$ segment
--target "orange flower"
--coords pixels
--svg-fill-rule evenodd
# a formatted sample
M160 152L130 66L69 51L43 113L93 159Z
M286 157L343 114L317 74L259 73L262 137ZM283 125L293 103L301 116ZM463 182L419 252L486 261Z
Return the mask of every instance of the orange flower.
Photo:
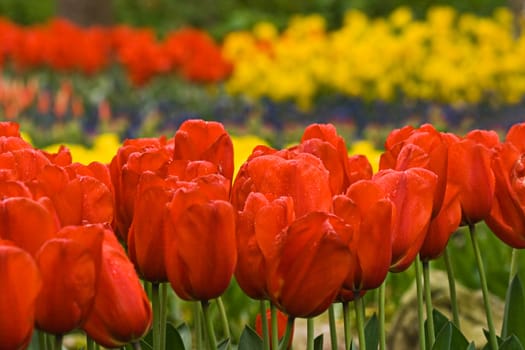
M12 242L4 240L0 240L0 283L3 287L2 296L0 299L0 338L1 340L0 349L25 349L31 340L31 336L33 331L35 314L35 304L37 296L41 288L42 283L39 270L34 260L31 255L22 249L15 246Z
M82 327L91 338L104 347L115 348L139 339L147 332L151 325L152 319L152 312L149 300L143 289L142 285L135 272L134 266L128 259L125 252L112 231L105 229L104 234L104 240L102 246L102 261L100 278L93 307L86 321Z
M492 207L489 215L485 219L487 224L491 229L502 241L515 248L525 248L525 140L525 123L520 123L511 127L506 136L505 142L495 148L495 153L492 160L492 167L495 177L495 195Z
M100 275L102 250L103 230L101 226L70 226L62 228L58 233L56 238L48 240L40 249L35 257L42 275L43 284L42 289L37 299L36 310L36 326L42 330L54 334L63 334L82 326L92 309Z
M437 175L426 169L415 167L403 171L389 170L383 170L374 175L373 181L381 187L386 197L391 200L394 206L394 212L392 237L392 254L391 271L398 272L405 270L414 261L425 239L432 214L433 200L437 182Z
M452 142L449 146L449 164L448 181L454 186L458 187L458 199L460 203L462 212L462 224L473 224L486 218L489 214L491 210L494 196L495 186L495 178L494 173L491 167L491 161L493 152L492 147L498 144L498 135L493 131L488 131L474 130L458 141Z
M223 198L219 199L210 196L208 191L197 186L193 188L180 188L174 193L172 201L168 206L169 218L164 228L165 242L166 240L165 253L166 269L171 286L178 296L185 300L208 300L220 296L227 288L233 275L237 260L235 233L235 218L234 211L230 203Z
M371 180L362 180L351 185L346 194L334 197L334 214L341 218L353 228L353 234L349 244L349 248L352 254L349 272L339 296L341 301L349 301L355 299L355 293L379 287L386 277L392 260L392 245L391 241L392 231L393 203L386 198L381 188Z
M180 126L175 135L174 140L175 146L173 159L178 160L205 160L217 165L219 168L219 173L231 180L233 176L234 167L233 160L233 145L230 137L220 122L209 122L201 120L187 120Z

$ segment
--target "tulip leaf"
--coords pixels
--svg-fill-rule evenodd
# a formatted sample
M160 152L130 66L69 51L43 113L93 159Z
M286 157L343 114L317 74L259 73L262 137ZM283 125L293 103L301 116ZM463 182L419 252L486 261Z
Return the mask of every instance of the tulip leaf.
M182 337L178 330L172 323L168 322L166 325L166 342L167 348L175 350L185 350L185 345Z
M467 350L476 350L476 347L474 342L471 342L467 348Z
M447 317L437 309L433 309L433 313L432 311L433 317L435 333L435 336L437 336L443 327L447 325L449 321Z
M518 275L516 275L513 279L507 291L501 337L505 339L513 334L517 337L521 344L525 344L525 319L523 316L525 313L525 302L523 286Z
M315 338L314 341L314 350L322 350L323 348L324 336L325 335L321 334Z
M484 329L483 330L484 335L488 342L487 343L483 348L483 350L490 350L492 349L490 345L490 334L488 330ZM500 337L496 335L497 343L498 341L498 346L502 344L503 343L503 339Z
M230 339L228 338L224 339L218 344L217 350L225 350L229 348L230 346Z
M151 329L140 341L140 344L143 350L149 350L153 349L153 333Z
M192 349L192 335L191 331L189 327L186 323L183 322L178 326L176 328L184 343L185 349Z
M500 350L524 350L522 344L516 335L513 334L502 342L499 347Z
M461 332L456 328L452 322L448 321L448 322L440 331L436 337L434 345L432 348L434 350L447 350L466 349L469 347L469 343Z
M365 340L367 349L377 349L379 341L379 323L376 314L372 314L374 315L366 322L365 329Z
M262 350L263 346L262 340L256 332L250 326L246 325L240 337L239 341L238 350Z

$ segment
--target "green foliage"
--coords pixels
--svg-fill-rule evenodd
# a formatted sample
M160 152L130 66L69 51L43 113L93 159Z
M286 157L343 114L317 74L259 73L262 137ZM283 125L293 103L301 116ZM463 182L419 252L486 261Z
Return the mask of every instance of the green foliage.
M365 329L365 340L367 349L377 349L379 344L379 321L376 314L374 313L372 317L366 322Z
M512 281L508 289L506 298L503 324L501 334L503 339L514 336L518 339L521 344L525 344L525 319L523 316L525 313L525 297L522 284L519 276L515 276Z
M238 350L252 350L262 349L263 345L262 339L259 336L254 329L247 325L244 329L240 337L238 346Z

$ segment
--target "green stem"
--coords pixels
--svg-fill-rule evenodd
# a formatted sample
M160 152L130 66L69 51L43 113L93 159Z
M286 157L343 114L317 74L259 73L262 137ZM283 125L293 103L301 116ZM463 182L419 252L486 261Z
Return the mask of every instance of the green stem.
M151 289L152 300L153 318L153 350L165 350L161 348L161 322L162 324L161 317L161 304L159 290L159 283L153 282Z
M386 338L385 315L385 303L386 295L385 297L386 287L386 279L379 288L379 303L378 307L379 327L379 331L380 343L379 341L380 350L386 350Z
M46 333L40 330L37 330L38 334L39 350L46 350L48 349L47 342L47 337Z
M168 304L167 306L168 298L168 283L161 283L160 286L160 335L159 333L160 339L160 349L166 349L166 336L167 318L167 314Z
M344 325L345 345L345 349L348 350L351 348L351 338L350 319L349 302L345 301L344 303L343 301L343 313Z
M231 335L228 318L227 316L225 307L221 297L219 296L216 300L218 306L222 324L223 325L223 329L226 339L229 339L229 341L227 349L231 349Z
M204 317L205 325L209 348L209 350L216 350L217 348L217 343L215 334L213 324L209 310L209 302L205 300L204 299L201 303Z
M86 342L87 350L95 350L95 343L91 337L87 336L86 337Z
M270 306L271 314L271 333L270 331L271 337L271 349L278 349L279 347L278 323L277 312L277 308L272 302Z
M478 271L480 276L480 280L482 291L486 314L488 329L489 327L489 339L490 345L492 350L498 350L499 346L497 341L495 329L492 317L492 314L489 302L489 294L487 284L486 277L479 247L476 239L476 235L475 224L469 224L469 229L474 253L478 267Z
M200 303L196 302L195 301L193 310L194 312L194 321L195 339L196 349L202 349L203 347L203 330L201 314L201 310Z
M421 350L426 350L426 344L424 324L424 317L423 312L424 308L423 295L423 288L421 280L421 263L419 259L420 258L416 258L414 262L415 270L415 274L417 293L418 311L419 333L419 341Z
M335 312L334 308L336 306L332 303L329 308L328 310L329 322L330 335L331 343L331 350L337 350L338 348L337 330Z
M260 314L261 318L262 330L263 350L270 350L270 343L269 334L267 314L266 301L264 300L260 300Z
M310 317L311 318L307 318L307 350L314 350L314 319Z
M287 324L285 333L279 347L277 347L274 349L284 350L288 349L288 344L291 344L292 341L291 336L292 338L292 333L294 326L294 322L295 318L291 316L288 316Z
M365 328L364 323L364 304L363 299L364 298L360 297L359 292L356 292L354 302L355 309L357 322L358 335L359 339L359 349L362 350L366 350L366 341L364 329Z
M509 286L513 279L516 274L517 274L518 270L518 266L519 258L518 260L519 250L514 248L513 247L512 251L510 268L509 279Z
M63 335L61 334L57 334L59 335L55 335L54 350L61 350L62 348Z
M445 263L447 273L449 288L451 306L453 317L453 322L456 327L460 330L460 323L458 307L456 289L455 278L453 268L450 257L448 253L448 247L445 247L444 253L443 255Z
M427 321L427 330L429 343L427 347L431 350L435 341L435 331L433 317L433 311L431 291L430 276L430 267L428 261L421 262L423 266L424 286L425 298Z

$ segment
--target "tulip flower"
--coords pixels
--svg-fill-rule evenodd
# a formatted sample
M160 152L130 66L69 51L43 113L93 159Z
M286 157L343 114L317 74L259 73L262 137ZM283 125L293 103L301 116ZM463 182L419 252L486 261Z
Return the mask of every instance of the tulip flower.
M341 218L353 228L353 234L349 244L349 249L353 253L348 275L339 296L340 301L349 301L354 299L356 293L379 287L383 282L389 270L392 258L392 245L391 241L392 231L393 203L386 198L381 188L371 180L362 180L351 185L346 194L334 197L334 214Z
M351 261L351 253L347 246L352 232L351 226L345 224L342 219L328 213L320 212L312 212L296 220L284 230L279 233L279 246L264 253L267 264L266 280L270 301L290 316L307 318L316 316L326 311L333 302L348 275L348 271Z
M220 296L227 288L233 275L237 260L235 233L235 218L234 211L230 203L223 199L216 199L208 195L208 192L197 187L192 188L180 188L174 193L172 201L168 205L168 222L164 225L165 245L165 259L167 275L173 289L179 297L185 300L193 300L206 301Z
M525 248L525 183L524 179L525 175L525 143L523 140L525 136L525 123L513 125L508 132L504 143L495 148L495 153L492 160L492 167L495 177L495 195L492 207L489 215L485 219L488 226L502 241L514 248Z
M109 167L112 182L114 187L115 219L114 225L116 233L121 240L127 241L129 227L133 218L133 212L134 204L138 182L142 173L146 171L151 171L162 176L166 176L166 169L168 164L172 158L169 144L165 138L146 138L140 139L126 140L110 163Z
M82 326L91 311L96 293L100 274L103 234L103 227L96 225L87 225L83 226L68 226L63 228L57 233L57 237L47 241L36 254L36 260L41 272L43 282L41 291L37 298L36 309L36 326L40 329L49 333L60 335Z
M174 160L203 160L208 161L218 166L220 174L231 180L233 176L234 167L233 160L233 145L230 137L222 124L218 122L199 120L186 120L179 128L175 134L174 139Z
M454 186L458 187L458 199L460 203L462 212L462 224L474 224L486 218L490 213L492 206L495 188L495 178L494 173L491 167L492 149L497 143L497 134L494 132L476 130L471 132L464 138L449 145L449 172L448 181Z
M30 198L22 197L11 197L0 201L0 238L10 240L34 256L45 242L55 237L58 230L59 226L54 213L45 203L45 199L37 201Z
M429 170L415 167L403 171L383 170L374 175L373 180L383 191L386 197L391 200L394 205L394 213L392 237L392 258L390 270L394 272L399 272L406 269L416 257L425 239L432 214L434 192L437 184L437 175Z
M33 331L35 315L35 303L42 284L40 273L35 261L31 255L11 242L6 240L0 240L0 283L3 287L2 296L0 299L0 349L4 350L21 349L25 349L29 345Z
M93 307L82 327L86 331L87 335L101 345L110 348L120 347L127 343L135 341L142 337L150 328L152 321L152 309L141 283L137 276L133 265L127 257L125 252L111 230L105 229L104 234L104 240L102 244L102 260L100 276Z

